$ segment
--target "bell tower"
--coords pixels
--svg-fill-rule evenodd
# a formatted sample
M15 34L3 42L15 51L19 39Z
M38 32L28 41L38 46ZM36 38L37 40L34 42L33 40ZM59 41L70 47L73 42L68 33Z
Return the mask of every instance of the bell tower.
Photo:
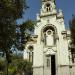
M56 7L55 0L42 0L42 4L41 11L41 15L46 15L55 14L56 12Z

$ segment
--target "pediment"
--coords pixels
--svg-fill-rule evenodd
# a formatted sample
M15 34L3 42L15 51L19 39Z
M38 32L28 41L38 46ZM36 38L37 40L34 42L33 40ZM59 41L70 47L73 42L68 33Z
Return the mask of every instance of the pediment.
M55 50L51 49L48 49L45 53L45 55L55 55L56 51L55 53Z

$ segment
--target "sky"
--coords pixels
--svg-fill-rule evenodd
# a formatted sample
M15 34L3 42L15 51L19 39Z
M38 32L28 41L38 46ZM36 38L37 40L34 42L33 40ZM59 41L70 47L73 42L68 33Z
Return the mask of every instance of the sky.
M63 12L65 24L65 25L68 29L69 23L70 18L71 19L73 14L75 14L75 0L56 0L56 7L57 9L61 9ZM23 15L22 19L20 19L16 22L18 22L18 24L20 24L28 19L36 20L36 14L39 13L41 6L41 0L27 0L27 4L29 7L30 8L26 10Z

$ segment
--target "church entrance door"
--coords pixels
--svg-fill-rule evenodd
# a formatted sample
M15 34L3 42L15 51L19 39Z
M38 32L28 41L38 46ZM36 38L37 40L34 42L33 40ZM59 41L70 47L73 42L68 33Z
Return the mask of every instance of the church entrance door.
M51 75L56 75L56 64L55 59L55 55L51 55Z

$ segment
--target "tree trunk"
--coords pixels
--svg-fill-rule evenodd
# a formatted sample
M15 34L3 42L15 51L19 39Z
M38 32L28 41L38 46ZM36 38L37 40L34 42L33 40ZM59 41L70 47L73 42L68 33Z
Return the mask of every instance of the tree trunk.
M6 65L7 69L6 67L6 75L8 75L8 61L5 62L7 63Z

